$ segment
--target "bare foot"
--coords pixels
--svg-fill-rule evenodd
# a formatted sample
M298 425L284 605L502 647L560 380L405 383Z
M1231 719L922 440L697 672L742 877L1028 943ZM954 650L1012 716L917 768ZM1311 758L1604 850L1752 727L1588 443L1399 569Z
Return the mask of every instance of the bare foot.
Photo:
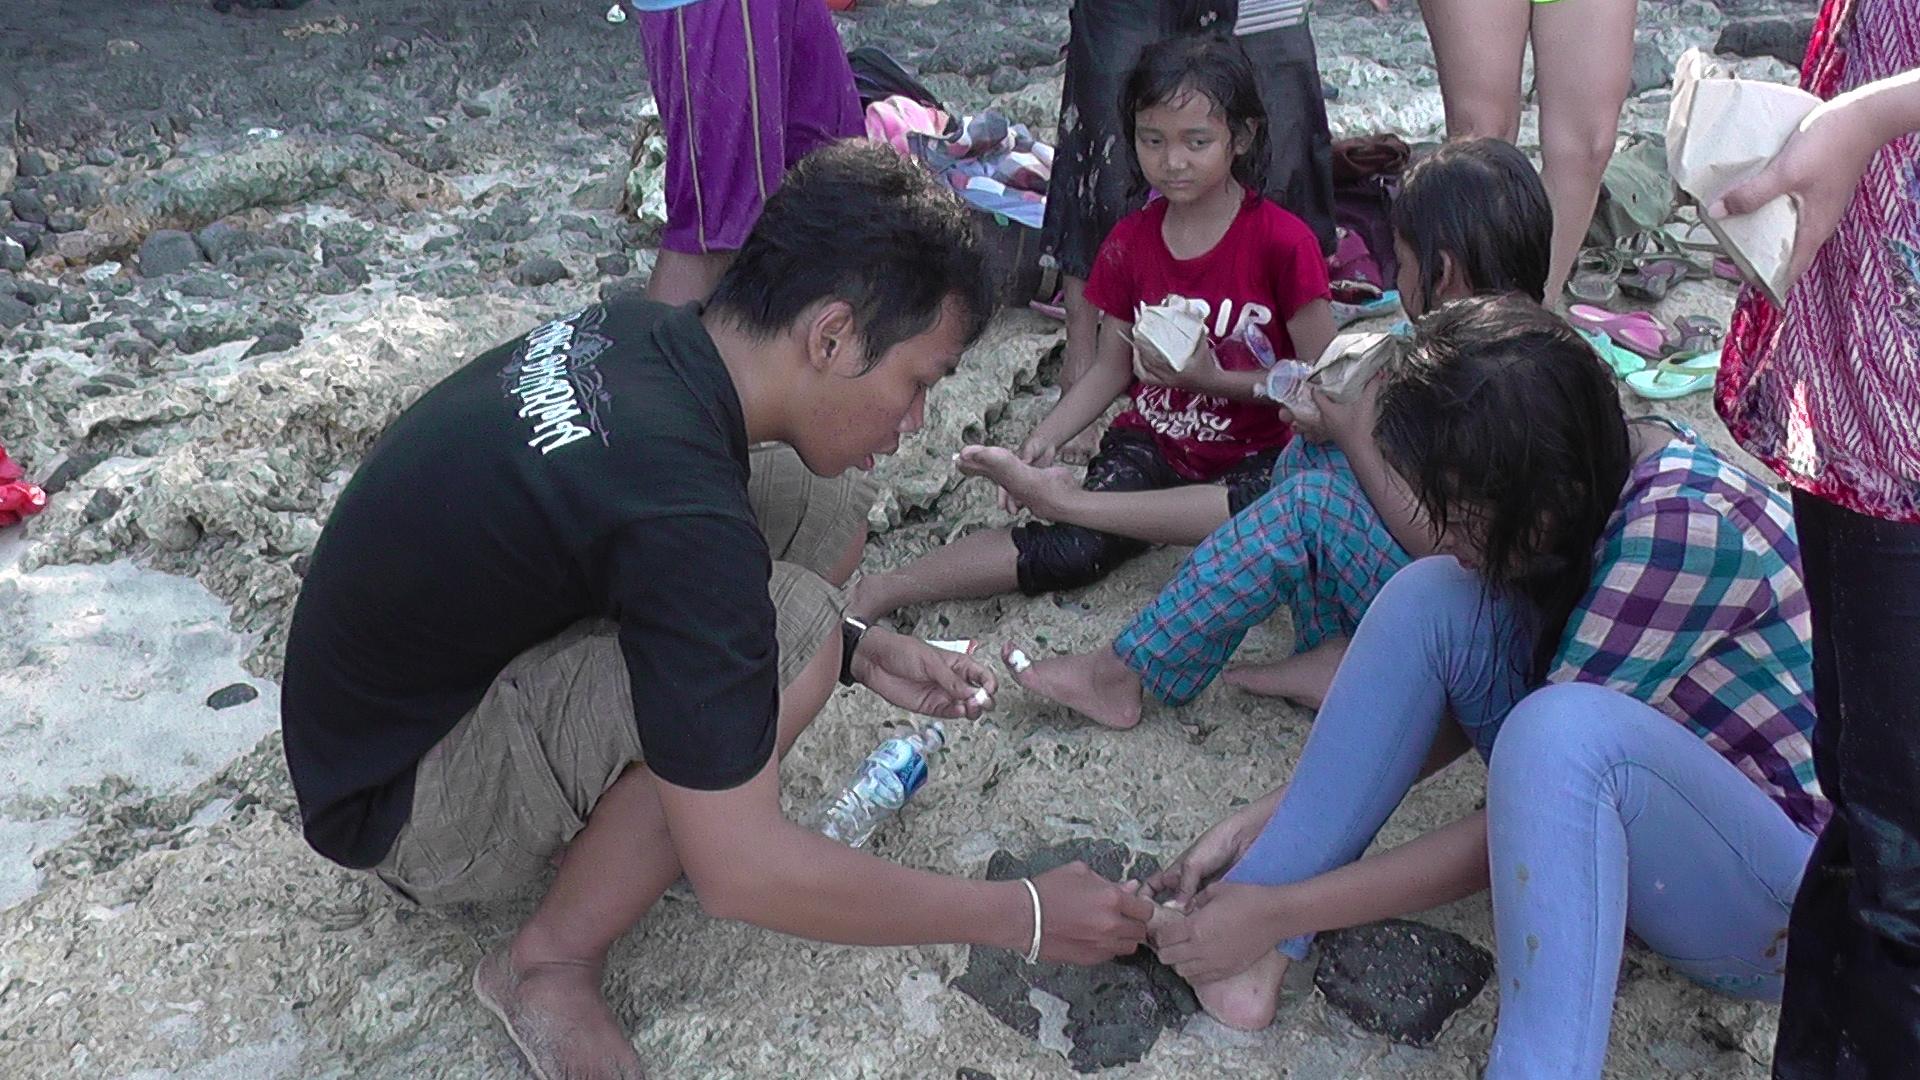
M1014 451L998 447L968 446L957 455L956 467L963 475L984 477L999 486L1016 502L1037 516L1047 520L1055 520L1065 502L1082 489L1077 470L1063 466L1040 468L1023 461Z
M1001 653L1017 682L1032 693L1065 706L1107 727L1122 730L1136 726L1142 717L1140 678L1108 650L1034 661L1023 671L1014 660L1014 653L1027 654L1007 645Z
M1328 689L1346 651L1348 639L1338 638L1324 643L1306 652L1269 664L1245 665L1228 670L1221 677L1227 684L1257 695L1279 697L1316 710L1323 704Z
M1057 453L1057 460L1072 465L1086 465L1098 450L1103 430L1097 423L1089 426L1062 446Z
M483 1005L504 1023L509 1037L521 1051L538 1080L642 1080L642 1063L601 992L601 969L580 964L533 964L518 972L505 948L486 955L476 967L471 985Z
M1288 958L1276 951L1269 951L1262 959L1240 974L1215 982L1193 985L1196 996L1207 1013L1223 1025L1244 1031L1258 1031L1270 1025L1276 1015L1281 988L1289 965Z

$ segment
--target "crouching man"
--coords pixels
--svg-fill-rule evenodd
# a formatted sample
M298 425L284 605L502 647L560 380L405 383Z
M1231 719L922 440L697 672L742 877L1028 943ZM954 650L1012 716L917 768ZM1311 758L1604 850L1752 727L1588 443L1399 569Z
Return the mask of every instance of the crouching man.
M839 589L858 562L870 497L856 473L921 425L927 391L952 371L991 313L985 272L961 206L915 165L876 145L853 141L814 152L775 195L707 307L674 309L637 299L583 309L484 354L433 388L383 434L341 496L315 552L291 625L282 695L286 754L311 846L424 905L506 896L561 865L532 917L475 971L473 986L541 1076L639 1076L641 1062L600 992L606 953L684 872L707 913L817 940L868 945L970 942L1086 964L1129 952L1143 940L1152 905L1076 864L1021 883L959 879L896 866L791 825L780 814L777 763L839 682L860 682L893 703L937 717L977 716L976 691L995 687L985 668L911 638L842 621Z

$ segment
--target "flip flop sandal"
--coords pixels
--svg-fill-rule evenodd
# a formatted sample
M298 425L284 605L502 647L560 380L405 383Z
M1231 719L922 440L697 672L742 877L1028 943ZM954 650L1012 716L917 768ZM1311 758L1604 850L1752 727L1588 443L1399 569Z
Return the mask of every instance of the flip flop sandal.
M1647 361L1618 347L1605 334L1576 328L1576 332L1582 336L1599 357L1614 373L1616 377L1624 379L1647 368Z
M1662 301L1674 286L1693 275L1694 266L1684 259L1676 257L1655 256L1642 261L1633 269L1622 274L1619 279L1620 291L1631 297L1654 302Z
M1677 340L1677 336L1649 313L1642 311L1618 313L1588 304L1575 304L1568 307L1567 320L1578 328L1604 334L1619 346L1648 359L1658 360L1670 355Z
M1721 245L1706 224L1698 221L1688 222L1671 222L1662 228L1661 232L1664 239L1684 250L1690 251L1718 253Z
M1738 284L1744 283L1744 278L1737 265L1727 258L1715 258L1712 263L1711 272L1714 277Z
M1640 397L1651 400L1670 400L1712 388L1720 366L1721 354L1718 349L1694 356L1669 358L1652 367L1626 376L1625 380L1630 389Z
M1687 357L1703 355L1716 350L1722 343L1724 332L1718 322L1708 316L1690 315L1676 319L1674 328L1678 339L1672 353L1672 357Z
M1611 303L1618 298L1621 275L1624 263L1619 251L1605 249L1591 249L1582 253L1565 288L1567 293L1577 300L1588 304L1603 305Z

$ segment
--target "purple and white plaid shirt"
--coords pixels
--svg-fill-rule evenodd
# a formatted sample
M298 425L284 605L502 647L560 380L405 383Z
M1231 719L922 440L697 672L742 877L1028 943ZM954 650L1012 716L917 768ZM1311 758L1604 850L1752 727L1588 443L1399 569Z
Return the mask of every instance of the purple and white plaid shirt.
M1567 623L1549 681L1600 683L1640 700L1687 726L1759 786L1799 825L1817 834L1832 812L1814 776L1811 742L1813 728L1811 622L1790 505L1764 483L1724 460L1687 431L1633 470L1619 508L1601 538L1594 583Z

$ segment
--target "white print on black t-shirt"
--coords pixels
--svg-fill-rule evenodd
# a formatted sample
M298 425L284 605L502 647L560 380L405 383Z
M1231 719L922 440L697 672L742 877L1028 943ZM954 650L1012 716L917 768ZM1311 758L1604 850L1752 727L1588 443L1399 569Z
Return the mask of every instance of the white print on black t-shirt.
M542 326L527 335L502 372L505 394L519 402L518 417L533 421L528 446L539 449L543 455L595 434L605 446L608 436L599 414L599 407L610 399L594 360L611 345L610 339L594 332L605 319L605 309L596 307L573 313Z

